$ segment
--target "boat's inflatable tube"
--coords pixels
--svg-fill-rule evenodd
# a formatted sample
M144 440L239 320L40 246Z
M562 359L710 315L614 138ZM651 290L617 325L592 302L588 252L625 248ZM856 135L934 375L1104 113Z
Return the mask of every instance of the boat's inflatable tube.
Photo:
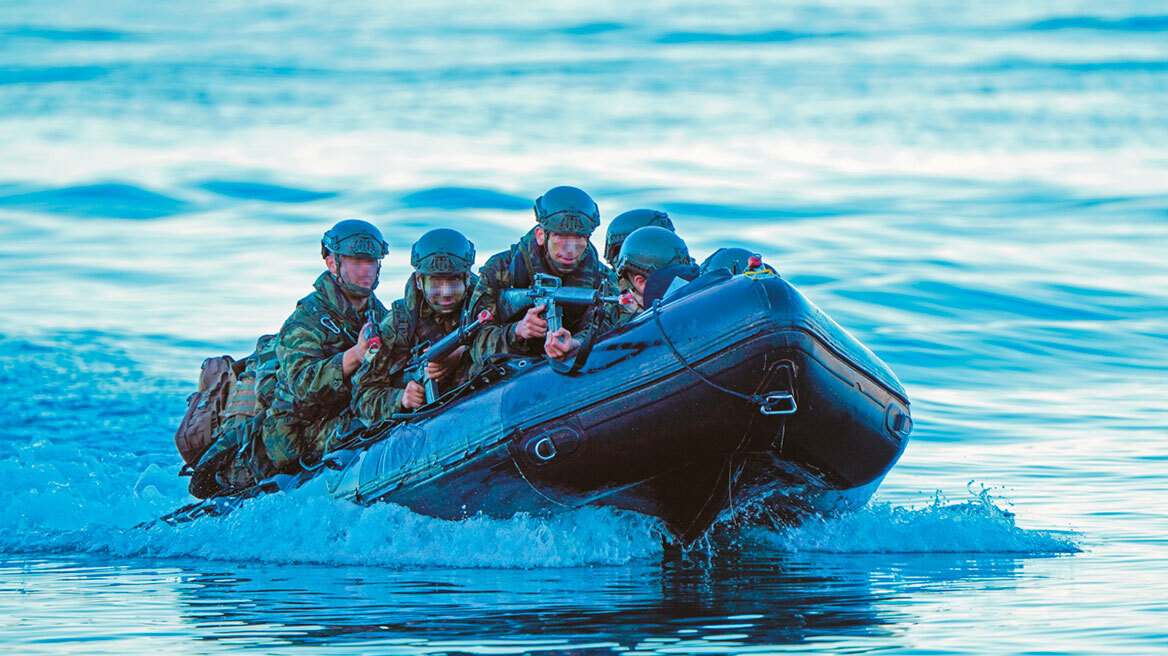
M481 514L497 517L599 504L655 515L683 543L696 539L725 511L759 503L780 514L845 508L864 503L903 451L912 425L906 393L887 366L781 278L710 275L681 289L659 306L599 340L580 370L565 376L539 360L514 360L488 372L455 395L405 421L369 433L359 446L328 454L320 471L332 495L358 503L393 502L427 515L455 519Z

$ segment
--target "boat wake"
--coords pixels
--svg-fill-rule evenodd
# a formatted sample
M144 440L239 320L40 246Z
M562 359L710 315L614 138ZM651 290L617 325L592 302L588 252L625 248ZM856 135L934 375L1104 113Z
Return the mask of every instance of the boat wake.
M541 568L622 565L661 557L663 528L657 520L631 512L589 507L549 517L520 515L504 521L478 516L457 522L424 517L393 503L362 507L328 497L310 484L298 490L251 499L223 518L206 518L176 527L156 524L147 529L134 527L186 498L172 471L154 465L136 473L132 456L90 458L79 468L76 451L44 441L18 449L15 457L0 461L12 502L0 509L0 552L102 552L120 556L191 557L213 560L354 565L399 568ZM921 508L896 506L876 500L854 513L832 518L811 516L797 526L722 530L705 545L714 551L791 554L810 553L969 553L1048 555L1078 552L1075 534L1019 527L1006 502L984 490L956 504L939 495Z
M114 483L131 473L117 463L92 461L89 473L13 458L0 462L0 471L21 488L13 491L13 501L0 509L0 552L103 552L120 556L191 557L214 560L355 565L400 568L534 568L617 565L657 555L662 549L656 520L633 513L592 507L548 518L521 515L502 521L479 516L460 521L446 521L419 515L393 503L362 507L328 497L309 485L295 491L252 498L226 517L208 518L175 527L156 522L145 529L137 526L188 499L172 472L154 465L126 484ZM47 442L21 449L25 455L36 451L42 456L59 448Z
M970 498L957 502L949 501L939 490L923 508L898 506L875 499L856 512L836 517L810 516L798 525L747 529L736 538L758 548L787 553L938 553L959 553L1049 555L1075 553L1081 551L1075 540L1080 537L1073 532L1024 528L1018 525L1014 513L1008 510L1009 501L993 495L987 487L977 491L970 489Z

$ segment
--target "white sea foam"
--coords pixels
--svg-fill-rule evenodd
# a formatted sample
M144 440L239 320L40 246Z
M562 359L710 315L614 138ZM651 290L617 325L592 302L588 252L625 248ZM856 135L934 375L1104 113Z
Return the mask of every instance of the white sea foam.
M967 553L1044 555L1078 552L1075 536L1069 533L1019 527L1012 512L1003 508L1007 503L983 490L964 502L950 503L939 492L931 502L919 508L894 505L876 500L856 512L836 517L809 516L799 525L751 533L751 538L782 552L868 553Z
M205 518L175 527L159 524L146 528L136 527L188 501L181 479L156 464L139 471L136 457L65 448L46 440L21 448L15 456L0 461L0 477L5 481L11 502L0 506L0 549L26 551L101 551L119 555L190 556L221 560L415 567L475 567L512 568L617 565L661 555L661 528L657 521L635 513L590 507L548 517L521 515L506 520L477 516L456 522L431 518L390 503L364 507L329 498L319 482L288 492L251 499L223 518ZM1020 528L1003 502L983 491L965 502L949 503L939 495L923 508L896 506L877 501L852 514L830 518L810 516L796 526L770 530L736 529L747 542L783 552L880 553L1001 553L1052 554L1078 551L1072 535Z
M203 519L175 527L156 525L148 529L135 527L191 500L183 489L185 481L155 464L138 473L134 456L99 454L42 441L19 450L17 456L0 461L0 476L5 482L9 502L0 507L0 550L39 551L102 551L120 555L191 556L219 559L415 567L553 567L621 564L660 553L661 543L656 522L642 515L590 507L546 518L521 515L506 520L477 516L458 522L433 519L392 504L363 507L325 497L319 485L253 499L225 517Z

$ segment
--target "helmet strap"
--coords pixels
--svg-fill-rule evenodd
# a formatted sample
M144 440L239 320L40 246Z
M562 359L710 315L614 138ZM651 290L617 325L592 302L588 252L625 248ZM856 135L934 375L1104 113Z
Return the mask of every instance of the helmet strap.
M537 247L536 250L537 256L541 259L544 266L547 269L555 270L551 263L552 262L549 247L549 232L539 224L535 229L535 235Z
M627 285L627 293L631 294L637 305L640 310L646 309L644 307L643 297L644 291L642 290L638 291L632 277L634 273L628 271L621 277Z

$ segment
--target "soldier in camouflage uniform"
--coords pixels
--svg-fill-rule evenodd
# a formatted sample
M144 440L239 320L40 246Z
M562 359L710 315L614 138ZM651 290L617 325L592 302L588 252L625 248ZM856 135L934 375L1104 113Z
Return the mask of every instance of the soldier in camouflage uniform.
M355 376L353 405L359 418L369 427L397 413L419 407L426 402L424 387L416 380L407 379L406 368L416 345L436 342L459 327L468 314L470 296L479 279L471 271L475 257L474 245L459 232L448 229L435 229L424 234L412 247L411 264L415 270L407 282L405 297L394 302L380 325L382 344L376 353L371 351ZM469 358L464 357L467 347L461 347L444 362L427 365L426 376L438 383L457 384L465 381Z
M603 317L603 312L593 308L568 306L564 308L563 328L549 335L547 320L539 315L546 309L541 305L531 308L519 321L509 322L499 315L497 304L502 290L530 288L536 274L554 275L562 280L563 286L603 289L606 294L612 293L606 271L588 237L599 226L599 213L596 203L582 190L565 185L550 190L535 201L534 212L538 224L507 251L493 255L480 270L480 279L471 298L472 315L488 309L495 318L480 330L474 341L471 351L474 362L481 363L492 354L505 353L533 356L545 354L552 359L563 361L571 357Z
M615 217L608 226L606 233L604 256L609 265L615 273L616 262L625 239L634 231L642 227L651 226L662 227L675 232L675 228L671 220L666 212L649 209L638 209L625 212Z
M309 463L319 458L351 400L351 379L368 350L366 335L369 321L380 321L387 311L373 294L379 280L381 261L389 250L378 228L364 221L344 220L325 233L321 243L321 252L328 269L314 283L315 291L299 301L296 308L280 330L275 348L278 368L274 399L262 426L262 447L253 453L253 469L262 475L298 470L302 460Z
M623 304L609 310L606 324L612 327L623 325L645 309L644 293L649 277L659 270L674 265L690 266L692 261L685 242L673 232L663 227L648 226L634 230L624 241L615 263L616 272L624 288L631 294L635 302L628 305Z

